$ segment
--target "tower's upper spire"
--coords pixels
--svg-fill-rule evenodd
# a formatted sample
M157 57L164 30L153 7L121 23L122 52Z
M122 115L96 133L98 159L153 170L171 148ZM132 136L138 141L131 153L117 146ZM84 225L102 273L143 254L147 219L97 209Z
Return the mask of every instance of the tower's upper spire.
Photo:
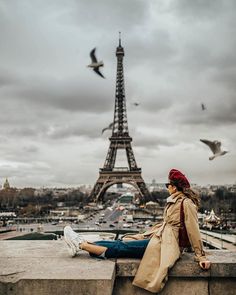
M124 56L124 50L122 46L121 45L121 32L119 32L119 45L116 50L116 56Z
M123 138L124 136L128 139L131 140L128 133L128 126L126 110L125 88L124 81L123 65L124 49L121 45L121 40L120 31L119 34L119 45L116 49L117 65L116 89L116 93L114 118L114 123L113 127L112 138L121 137Z

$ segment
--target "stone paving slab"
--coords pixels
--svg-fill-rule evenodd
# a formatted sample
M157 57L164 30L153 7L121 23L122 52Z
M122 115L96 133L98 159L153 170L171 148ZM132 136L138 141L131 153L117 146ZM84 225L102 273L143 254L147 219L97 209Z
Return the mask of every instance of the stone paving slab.
M61 294L112 294L113 286L115 278L115 262L111 260L92 259L86 252L82 251L80 256L73 258L68 255L67 247L63 241L0 241L0 294L15 294L34 295Z

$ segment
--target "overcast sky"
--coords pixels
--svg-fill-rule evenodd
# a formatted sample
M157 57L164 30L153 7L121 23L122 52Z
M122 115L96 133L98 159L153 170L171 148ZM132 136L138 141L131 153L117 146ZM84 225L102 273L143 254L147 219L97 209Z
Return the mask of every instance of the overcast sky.
M133 149L138 166L142 168L142 174L145 181L150 182L153 178L158 182L166 182L169 169L174 168L182 170L189 178L192 183L205 184L228 184L236 182L236 36L236 0L89 0L0 0L0 184L8 177L11 185L16 187L67 186L76 186L83 183L94 184L97 180L99 169L103 166L109 145L110 130L101 135L101 130L112 122L113 118L116 71L116 60L115 51L118 44L118 32L122 31L122 44L125 50L124 66L129 132L133 139ZM207 160L211 154L209 148L198 140L201 139L220 140L229 153L212 161ZM96 46L98 59L103 60L105 65L102 71L106 79L102 79L86 66L90 63L89 51ZM116 166L123 165L125 155L120 153ZM202 112L201 103L205 104L206 110ZM139 102L140 106L135 106L133 102Z

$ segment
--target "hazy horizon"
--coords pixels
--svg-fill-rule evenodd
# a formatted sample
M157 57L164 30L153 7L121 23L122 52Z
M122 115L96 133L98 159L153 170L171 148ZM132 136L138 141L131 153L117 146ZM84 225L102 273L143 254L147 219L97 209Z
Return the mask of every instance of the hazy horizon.
M78 188L82 186L92 186L96 183L83 183L72 186L73 185L55 186L33 186L31 187L22 185L18 187L16 187L8 180L10 184L10 187L20 189L26 188L41 189L52 189L54 188L59 189L63 189ZM231 186L236 185L236 183L231 183L219 184L213 183L215 184L207 183L208 184L191 183L191 186L198 186L202 187L211 186ZM167 181L159 182L156 181L156 184L159 185L164 185L166 182ZM154 178L150 181L146 181L145 180L146 184L151 185ZM115 184L108 188L108 190L113 187L117 185ZM5 181L1 184L0 182L0 187L4 188L2 187ZM124 184L124 185L131 186L133 185Z

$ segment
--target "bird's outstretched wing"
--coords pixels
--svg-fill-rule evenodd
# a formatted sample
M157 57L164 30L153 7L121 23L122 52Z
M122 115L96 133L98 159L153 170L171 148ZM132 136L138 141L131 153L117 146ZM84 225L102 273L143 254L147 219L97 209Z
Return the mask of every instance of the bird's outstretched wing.
M92 49L92 51L90 52L90 56L92 60L93 63L97 63L97 59L95 55L96 48Z
M109 129L107 127L102 129L102 134L107 130Z
M114 123L113 122L109 124L109 126L103 129L102 130L102 134L107 130L111 130L113 127Z
M209 141L210 140L200 139L200 141L204 143L210 148L213 153L214 154L218 152L218 150L216 146L215 142Z
M94 68L93 70L99 75L103 78L105 79L105 78L99 70L98 68Z

